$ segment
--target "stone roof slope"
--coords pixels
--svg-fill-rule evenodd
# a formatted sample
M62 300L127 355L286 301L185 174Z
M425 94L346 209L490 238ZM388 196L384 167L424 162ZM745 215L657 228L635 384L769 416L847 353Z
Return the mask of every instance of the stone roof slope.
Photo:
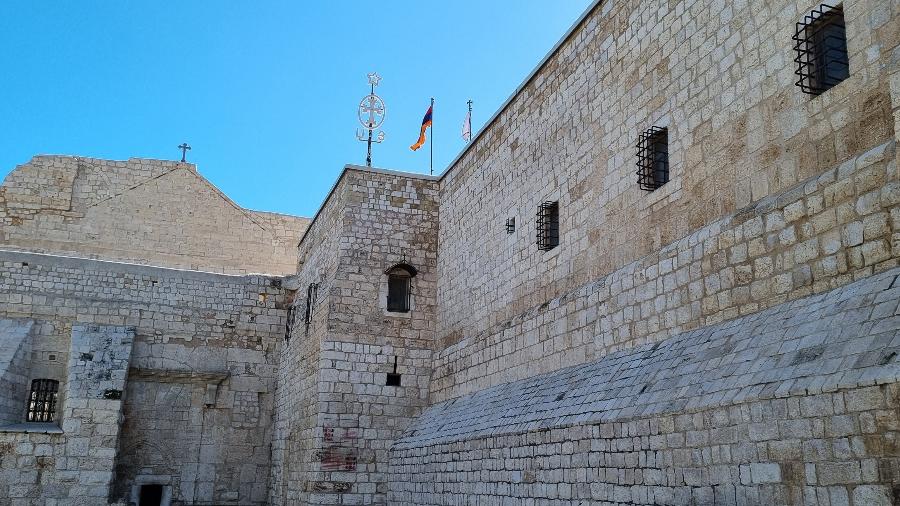
M612 354L597 361L498 386L432 406L426 410L394 445L399 449L576 424L608 422L658 414L688 411L765 398L782 397L897 381L900 376L900 315L897 310L900 299L899 267L825 293L785 303L745 317L679 334L666 340Z

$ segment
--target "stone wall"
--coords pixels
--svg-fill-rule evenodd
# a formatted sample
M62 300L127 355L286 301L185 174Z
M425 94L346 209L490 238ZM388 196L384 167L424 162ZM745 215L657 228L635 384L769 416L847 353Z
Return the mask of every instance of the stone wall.
M568 291L439 351L436 358L432 389L434 402L508 381L588 361L614 351L662 339L682 331L749 314L777 303L821 292L897 265L900 254L896 240L900 231L900 187L892 140L810 179L744 208L609 274Z
M306 231L298 250L298 273L282 282L285 288L293 292L291 321L281 342L275 412L275 431L272 453L272 475L270 491L270 503L275 505L296 504L308 497L316 455L322 435L319 426L319 395L318 381L321 344L325 339L330 312L335 273L337 269L339 245L346 203L344 194L338 182ZM310 284L316 284L315 293L311 300L307 297ZM307 302L310 306L309 324L305 323Z
M124 388L124 421L118 442L113 499L128 499L135 483L160 483L171 487L173 500L225 504L265 504L270 466L274 390L277 364L276 344L283 334L285 320L284 295L277 279L260 276L233 276L14 252L0 252L0 317L27 318L35 321L34 350L54 350L63 355L61 335L77 323L135 327L135 336L128 383ZM33 367L41 367L38 352L34 353Z
M420 450L399 451L391 479L391 504L404 505L492 504L600 504L614 506L711 504L738 505L814 504L819 505L892 506L899 475L896 445L898 390L896 383L888 386L848 389L812 397L800 396L764 400L725 408L594 425L578 425L472 439Z
M24 414L30 385L31 333L33 322L29 320L19 320L1 319L0 324L0 391L5 393L0 399L0 427L24 421Z
M429 407L394 446L391 459L390 504L519 504L526 500L546 504L570 504L593 500L606 504L818 504L891 505L900 481L900 359L900 300L899 269L892 269L829 292L782 304L763 311L605 356L597 361L490 388Z
M62 415L63 423L61 432L58 427L21 429L0 429L0 505L87 505L105 504L109 495L120 427L122 403L121 396L125 384L134 335L133 330L125 327L82 325L72 326L70 358L68 366L67 395Z
M427 403L435 311L437 219L437 183L426 176L355 169L346 171L343 180L347 205L344 212L344 220L327 333L321 349L319 378L320 410L319 422L321 457L314 466L316 483L326 493L309 495L309 503L318 504L334 501L328 493L340 491L339 501L344 504L385 502L387 488L388 448ZM387 312L387 270L399 263L410 264L418 272L411 282L411 310L407 313ZM394 371L394 363L401 382L400 386L386 386L386 375Z
M432 389L438 401L501 382L578 363L622 347L635 345L828 288L894 265L893 226L897 176L894 161L892 99L888 83L899 22L898 7L874 0L844 2L852 76L819 97L805 95L795 86L793 36L797 21L819 3L779 1L709 2L600 2L441 179L437 341L439 353ZM644 192L637 186L635 145L640 132L654 125L668 127L671 180L655 192ZM544 252L535 245L535 214L541 201L560 202L560 247ZM504 232L506 218L516 218L516 233Z
M282 355L283 372L278 394L286 399L283 410L279 404L277 425L285 436L282 468L295 468L293 475L284 470L276 481L274 504L357 504L384 503L386 497L388 446L427 403L435 304L436 262L437 185L431 177L348 166L300 245L300 271L294 282L298 288L294 303L297 322ZM412 307L409 313L390 313L386 305L386 270L402 261L415 267L419 273L412 280ZM307 287L310 282L318 282L318 296L308 332L303 322ZM395 361L402 380L400 387L386 386L386 375L393 372Z
M0 318L32 320L29 376L60 377L63 430L0 432L0 495L24 504L123 501L135 498L140 484L162 484L177 504L568 504L591 501L612 504L887 504L900 498L900 387L899 338L900 180L895 125L900 117L900 6L877 0L846 0L851 77L815 99L795 87L793 40L796 23L819 3L782 0L599 1L441 178L347 166L314 221L244 210L207 183L191 164L133 159L123 163L43 155L14 170L0 188L0 247L162 266L166 268L0 250ZM636 183L636 140L650 126L668 127L671 181L650 194ZM416 267L409 313L386 311L387 269L401 262ZM560 245L546 252L535 246L536 210L546 200L560 203ZM284 279L242 275L250 272L292 274ZM390 372L402 375L399 387L386 384Z
M302 218L242 209L197 173L195 165L157 160L135 159L116 161L60 156L37 156L8 175L0 188L0 248L23 250L234 274L258 273L291 274L295 272L295 247L309 220Z

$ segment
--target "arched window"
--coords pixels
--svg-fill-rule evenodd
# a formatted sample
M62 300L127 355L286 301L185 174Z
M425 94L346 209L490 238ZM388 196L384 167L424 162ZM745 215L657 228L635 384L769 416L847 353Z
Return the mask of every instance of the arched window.
M387 310L390 312L408 312L410 308L411 279L417 275L417 270L413 267L405 263L400 263L393 266L386 271L388 278L387 303Z
M26 418L27 422L53 422L55 418L59 382L51 379L34 379L31 384L31 388L28 399L28 406Z

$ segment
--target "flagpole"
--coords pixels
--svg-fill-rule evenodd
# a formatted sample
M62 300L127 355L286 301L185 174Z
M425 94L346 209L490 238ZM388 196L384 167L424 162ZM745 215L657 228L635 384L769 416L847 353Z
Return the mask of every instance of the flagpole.
M467 102L468 108L468 128L469 138L466 142L470 142L472 138L472 106L473 102L470 98Z
M430 174L433 175L433 139L435 130L433 124L433 111L434 99L435 98L431 97L432 124L431 130L430 143Z

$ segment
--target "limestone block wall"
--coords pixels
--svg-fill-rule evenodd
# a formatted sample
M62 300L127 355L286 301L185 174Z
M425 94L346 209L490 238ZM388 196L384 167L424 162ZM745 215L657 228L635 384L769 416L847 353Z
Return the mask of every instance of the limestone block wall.
M113 468L120 428L122 404L121 396L126 380L134 335L133 329L117 326L77 325L72 328L66 402L62 415L63 422L62 431L56 428L26 432L18 430L0 432L0 504L44 506L50 504L94 505L107 502L113 477Z
M69 374L66 389L65 405L62 416L62 428L65 433L67 451L64 460L68 470L78 472L78 481L70 490L68 497L87 504L101 502L109 497L110 487L114 479L114 463L117 451L122 418L122 395L126 382L135 335L133 327L107 326L77 324L72 326L71 343L68 365Z
M295 247L308 222L303 218L247 210L238 206L201 176L194 165L158 160L134 159L114 161L62 156L37 156L8 174L0 190L0 248L124 261L136 263L235 274L257 273L293 274L295 265Z
M435 402L493 385L588 361L620 349L661 340L676 333L755 312L774 304L820 292L898 265L897 238L900 231L900 189L892 140L821 174L736 212L607 275L563 293L437 352L431 388Z
M870 167L866 153L895 139L888 76L897 42L898 7L875 0L844 1L851 77L819 97L805 95L795 86L793 36L796 23L820 2L770 1L633 1L600 3L476 139L441 180L437 339L442 350L433 384L438 400L522 376L524 369L546 371L574 363L588 350L596 354L744 313L777 301L846 282L893 258L890 226L883 227L891 204L881 204L880 185L896 182L893 165ZM637 134L655 125L668 128L671 181L652 193L640 190L635 177ZM542 201L560 202L560 246L544 253L535 244L536 210ZM516 218L516 232L508 235L503 228L507 218ZM858 242L860 227L867 228L874 241ZM601 320L605 333L581 331ZM779 207L770 220L762 202ZM781 207L779 198L803 203Z
M322 453L314 477L324 493L310 495L309 502L315 504L329 503L338 491L340 503L385 503L387 491L388 449L401 432L427 404L435 307L437 219L437 184L432 178L415 175L382 173L365 170L348 170L344 176L347 205L335 284L339 294L331 303L327 334L322 346L319 377L321 445ZM387 313L387 277L384 272L401 261L411 265L419 271L411 282L411 310L407 313ZM394 371L394 363L401 382L400 386L386 386L386 375Z
M486 389L429 407L395 444L391 455L390 504L569 504L587 502L615 505L638 504L803 504L893 505L900 480L900 450L896 443L900 428L900 302L899 267L828 292L784 303L759 312L611 354L592 362Z
M388 446L427 403L435 304L437 219L437 186L433 178L366 168L347 167L300 245L300 269L296 283L295 309L298 321L282 355L287 375L279 385L279 395L295 398L285 408L302 404L302 421L289 409L278 416L292 419L285 447L297 446L285 453L283 468L294 466L304 470L291 475L281 472L288 489L272 501L277 504L352 504L384 503L386 496ZM412 310L408 313L391 313L386 310L387 269L402 261L415 267L419 273L412 280ZM318 282L318 297L308 334L302 322L306 301L306 288L310 282ZM303 361L314 363L312 386L302 379L307 369L292 365ZM400 387L386 386L386 375L393 372L395 362L402 381Z
M898 389L897 384L849 389L812 397L800 396L764 400L726 408L699 410L681 415L639 418L623 422L571 426L471 439L422 450L398 451L391 483L391 504L403 505L496 504L518 504L529 500L542 504L594 503L614 506L704 504L840 504L858 506L892 506L898 477L898 454L896 450Z
M31 332L34 323L29 320L21 320L1 319L0 324L0 392L4 393L0 398L0 427L9 424L19 423L24 421L26 401L30 386Z
M338 253L345 205L344 195L337 184L310 225L298 247L298 267L296 275L285 279L283 284L291 293L292 316L279 348L279 365L275 407L274 436L272 448L272 474L270 490L270 503L275 505L296 504L308 497L313 472L322 435L319 429L319 405L318 382L321 345L325 338L333 298L335 274L339 257ZM310 284L316 284L315 293L311 301L307 295ZM307 301L310 305L309 325L305 324Z
M0 318L32 318L41 329L66 329L79 324L133 326L136 334L124 399L122 432L115 442L117 448L113 499L128 499L136 482L159 483L171 488L173 501L225 504L265 504L268 485L277 358L276 344L283 334L286 313L284 295L278 279L261 276L233 276L16 252L0 252ZM44 332L34 334L34 349L49 349Z

